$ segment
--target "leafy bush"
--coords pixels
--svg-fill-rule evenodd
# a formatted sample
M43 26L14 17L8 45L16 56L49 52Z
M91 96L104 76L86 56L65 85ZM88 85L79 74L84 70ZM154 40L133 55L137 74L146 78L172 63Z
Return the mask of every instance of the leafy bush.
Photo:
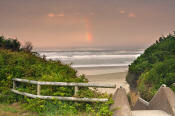
M91 113L97 115L102 115L106 116L108 115L112 115L112 111L109 111L109 106L112 102L111 97L105 94L101 94L86 87L81 87L78 97L91 97L89 98L96 97L101 98L106 97L110 99L107 103L85 103L65 101L53 100L49 100L33 99L23 96L12 93L10 90L12 87L12 78L22 78L32 80L46 81L75 82L81 82L86 83L88 82L84 75L77 76L77 72L68 65L64 65L59 61L53 61L51 60L47 61L33 54L22 51L14 52L7 50L0 50L0 102L10 103L19 102L23 103L25 108L29 110L41 113L49 113L66 115L68 114L76 114L79 112L86 112ZM46 86L41 86L41 95L65 96L73 96L74 92L74 87L68 87ZM20 83L17 83L17 88L18 90L31 93L36 94L36 85Z
M33 48L33 47L32 43L28 41L28 42L25 43L25 44L21 49L26 52L31 52Z
M19 51L20 49L21 44L20 43L17 39L13 39L9 38L7 40L4 36L0 36L0 49L8 49L14 51Z
M129 64L129 69L128 74L126 79L128 83L129 83L131 88L137 88L143 98L149 101L154 95L163 83L175 90L173 86L172 85L175 81L175 35L170 34L166 37L160 37L158 41L145 50L143 54L139 57L130 65Z

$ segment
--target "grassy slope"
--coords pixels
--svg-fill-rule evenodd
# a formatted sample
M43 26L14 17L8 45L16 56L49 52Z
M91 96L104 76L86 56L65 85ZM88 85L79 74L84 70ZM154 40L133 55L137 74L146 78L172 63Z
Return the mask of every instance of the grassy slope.
M141 95L141 97L149 101L154 95L162 84L165 84L175 90L175 89L172 85L175 81L175 35L171 35L171 34L166 37L163 37L158 40L160 41L158 41L145 50L143 54L134 61L129 67L129 69L127 77L127 81L130 85L133 88L137 88L139 91Z
M52 112L44 113L31 112L24 109L22 104L18 103L15 103L11 104L0 104L0 116L62 116L64 115L60 115L56 113L53 114ZM64 116L93 116L93 114L81 113L80 111L79 113L75 115L76 114L70 114Z
M112 114L109 110L109 104L113 103L110 99L110 101L106 103L85 103L73 102L53 100L48 100L30 99L30 98L14 94L9 90L12 88L12 83L11 79L14 78L24 78L32 80L50 81L71 82L87 82L87 81L82 74L82 76L77 76L77 72L68 65L64 65L59 61L47 61L44 59L30 53L9 51L10 50L0 50L0 102L7 103L13 103L18 102L23 103L25 108L31 111L40 113L45 112L45 113L52 112L50 113L68 114L66 113L74 114L78 114L79 112L83 112L94 113L99 115L103 115L107 116ZM74 92L74 88L72 87L64 87L46 86L42 86L41 93L41 95L45 95L66 96L73 96ZM82 88L80 88L79 97L96 97L98 98L109 97L109 96L102 94L96 92L91 90L86 87ZM36 87L35 85L27 84L20 84L22 83L18 84L18 89L22 91L25 91L31 93L36 94Z
M23 109L21 105L17 103L15 103L10 105L8 104L0 104L0 116L36 116L39 114L35 113L29 112Z
M2 85L0 88L0 92L7 95L8 94L3 92L8 92L10 91L5 91L3 90L8 90L12 87L12 83L11 79L14 78L24 78L34 80L49 81L53 81L72 82L86 82L85 78L83 76L77 77L76 72L75 70L70 67L71 66L61 64L61 62L51 61L47 61L41 58L34 55L22 52L13 52L6 50L0 50L0 84ZM44 91L41 91L41 93L49 95L51 94L65 96L69 96L73 95L73 88L58 88L48 87L44 87L42 88L46 90ZM28 91L35 92L34 86L29 86L27 89ZM59 91L59 93L56 93L56 91Z

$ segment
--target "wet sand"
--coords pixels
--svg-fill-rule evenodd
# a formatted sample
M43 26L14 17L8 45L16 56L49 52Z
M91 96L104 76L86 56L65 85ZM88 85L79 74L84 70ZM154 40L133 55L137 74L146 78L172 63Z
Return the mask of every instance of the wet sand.
M116 88L112 89L114 88L99 88L98 90L101 92L107 92L109 94L113 93L112 94L117 90L115 89L119 88L121 86L126 89L126 92L129 92L129 86L125 80L126 78L127 72L119 72L115 73L104 74L98 75L86 75L86 78L90 81L88 82L103 84L116 84Z

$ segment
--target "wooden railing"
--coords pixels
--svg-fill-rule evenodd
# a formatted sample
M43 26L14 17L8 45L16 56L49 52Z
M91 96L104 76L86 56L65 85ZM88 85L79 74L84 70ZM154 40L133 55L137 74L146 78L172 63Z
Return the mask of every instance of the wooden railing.
M11 79L13 80L13 89L11 91L17 94L18 94L26 96L33 98L48 99L55 99L62 100L73 101L77 101L94 102L105 102L109 100L106 98L86 98L70 97L54 96L44 96L40 95L41 85L45 85L60 86L74 86L75 88L74 95L76 96L78 92L78 87L91 87L108 88L116 88L116 85L114 84L103 84L87 83L78 83L70 82L72 83L62 82L48 82L38 81L22 79L16 78ZM19 92L21 91L16 90L16 82L20 82L33 84L37 85L37 95L32 94L24 92Z

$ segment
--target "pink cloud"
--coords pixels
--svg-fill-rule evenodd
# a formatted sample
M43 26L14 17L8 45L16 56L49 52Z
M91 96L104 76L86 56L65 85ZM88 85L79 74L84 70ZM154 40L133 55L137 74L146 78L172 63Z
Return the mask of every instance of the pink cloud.
M125 14L126 13L125 10L120 10L120 14Z
M49 12L48 17L52 18L56 16L55 15L54 13L50 13Z
M129 13L128 16L128 17L133 18L137 16L133 13Z

